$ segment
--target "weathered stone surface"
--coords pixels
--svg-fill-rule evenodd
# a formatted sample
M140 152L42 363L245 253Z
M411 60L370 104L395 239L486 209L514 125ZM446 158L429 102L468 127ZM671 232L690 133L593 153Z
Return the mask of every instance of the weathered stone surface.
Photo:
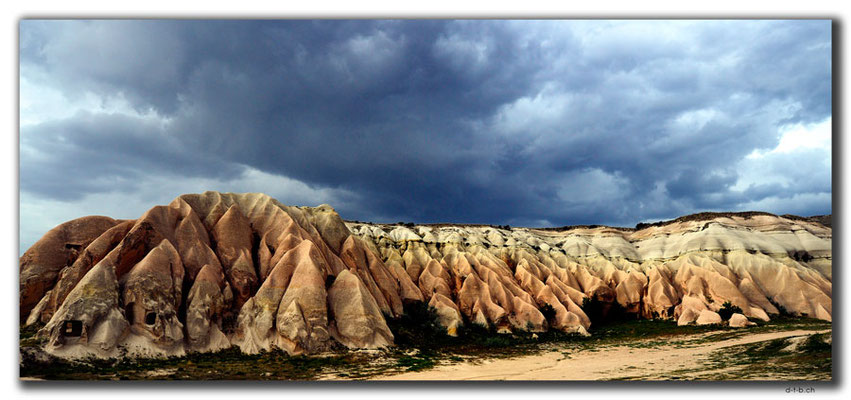
M389 347L394 342L386 320L401 316L407 303L422 302L435 310L439 322L454 336L466 322L492 326L499 332L559 330L586 334L594 329L585 308L592 306L603 314L618 307L646 318L674 319L679 325L721 323L718 311L726 301L744 310L730 319L731 327L749 323L748 318L767 321L783 307L788 313L832 320L831 229L814 222L767 215L722 215L682 219L637 230L602 227L563 230L506 229L478 226L402 226L344 222L329 205L314 208L286 206L265 195L209 192L180 196L167 206L155 206L136 220L122 221L90 216L55 227L21 257L20 311L27 324L46 323L39 333L48 337L47 351L65 357L112 357L120 354L173 355L189 351L211 351L237 345L248 354L277 347L293 354L312 354L331 348L335 341L351 348Z
M184 269L177 251L168 239L164 239L161 244L154 248L119 281L125 316L130 324L130 332L152 342L150 348L169 354L182 351L184 335L183 330L184 326L178 317L178 310L181 306Z
M54 315L40 331L39 335L47 337L46 351L59 356L72 357L84 357L88 356L109 357L116 355L118 342L128 333L129 323L121 315L119 308L119 286L113 270L107 264L99 263L85 275L70 293ZM81 324L81 330L72 336L65 333L67 324Z
M745 315L738 313L733 313L729 320L729 327L743 327L753 325L757 325L754 323L749 321Z
M44 297L37 308L32 311L27 321L28 325L37 321L46 323L62 303L70 292L87 273L121 242L135 222L131 220L122 222L107 230L85 248L72 265L63 269L60 273L56 284Z
M463 325L463 320L460 312L457 306L448 298L440 294L435 294L427 305L434 308L438 316L438 320L442 326L446 328L448 336L457 336L458 328Z
M696 325L720 324L722 320L719 314L715 312L708 310L701 311L696 320Z
M278 334L278 343L284 343L283 348L291 353L315 352L323 350L327 347L329 338L326 282L328 277L326 273L327 267L317 247L311 241L305 241L295 250L299 250L293 275L278 308L276 320L276 327Z
M401 315L403 306L399 293L399 284L392 276L378 256L368 249L359 238L350 235L343 245L341 251L341 257L348 269L359 277L375 299L382 312L391 316Z
M61 224L48 232L20 257L20 310L21 320L26 319L33 307L41 300L45 293L53 287L61 270L74 263L80 254L96 239L104 232L121 222L108 217L96 216L90 216L77 219Z
M212 235L216 243L216 253L221 261L224 272L235 293L235 305L238 310L251 296L253 291L257 285L257 277L251 251L253 234L249 220L243 215L238 206L232 204L218 221L212 231Z
M343 271L335 280L329 291L329 303L335 321L331 331L333 336L341 343L351 348L374 348L390 346L393 342L393 337L375 300L358 276L348 271Z
M224 275L218 263L214 265L206 264L199 271L188 294L186 312L186 334L189 348L196 351L216 351L230 346L230 341L222 331L222 317L225 305L223 290L224 286Z

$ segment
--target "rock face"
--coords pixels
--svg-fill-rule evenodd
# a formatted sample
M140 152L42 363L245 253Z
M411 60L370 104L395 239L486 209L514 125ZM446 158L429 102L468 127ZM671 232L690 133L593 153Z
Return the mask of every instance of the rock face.
M706 309L701 311L695 323L698 325L721 324L722 320L721 316L717 313L710 310Z
M730 327L743 327L751 325L755 325L755 323L751 322L742 314L737 313L733 313L728 323Z
M717 312L726 301L744 310L730 325L747 323L747 319L767 320L781 308L790 313L831 320L831 228L812 220L762 214L703 214L637 230L602 227L551 229L499 229L488 226L407 226L344 222L330 206L294 207L284 205L265 195L210 192L180 196L167 206L156 206L136 220L123 221L102 217L84 217L53 228L20 258L20 314L25 324L44 324L39 334L47 338L46 350L62 357L114 357L122 354L177 355L190 351L212 351L236 345L249 354L278 347L292 354L312 354L340 345L358 349L391 346L394 339L386 320L402 315L406 303L423 302L432 308L451 336L467 323L490 325L500 331L524 330L538 332L550 329L586 334L594 322L616 308L643 317L675 320L679 324L722 323Z

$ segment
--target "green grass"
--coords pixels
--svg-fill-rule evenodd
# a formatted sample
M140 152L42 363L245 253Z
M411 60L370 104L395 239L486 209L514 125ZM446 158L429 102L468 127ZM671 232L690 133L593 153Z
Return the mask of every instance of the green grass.
M410 303L405 306L405 311L402 317L388 320L388 325L393 333L396 347L403 350L414 350L438 359L449 359L456 355L481 358L494 357L507 357L535 351L540 344L570 340L581 336L553 330L545 332L534 333L523 330L516 329L511 333L498 333L495 326L484 326L467 321L457 331L457 337L448 336L445 329L437 322L435 310L422 303Z
M710 370L723 370L719 373L699 375L701 379L714 380L754 379L777 380L830 380L832 375L832 345L826 341L830 333L810 334L798 347L793 348L791 338L783 338L761 342L728 347L714 353L705 364L703 368Z
M181 357L157 358L92 359L73 361L51 358L46 362L39 362L25 359L20 371L21 376L41 377L47 379L75 380L124 379L162 379L169 380L180 379L207 380L232 379L265 380L263 379L310 380L315 379L322 374L339 370L355 373L364 366L365 357L360 357L356 354L345 354L322 357L292 356L281 350L276 350L253 355L243 354L236 346L231 348L211 353L191 353Z
M487 327L466 322L458 331L458 337L449 337L438 323L435 311L420 303L406 305L403 317L387 320L395 338L396 346L377 352L351 351L339 348L330 353L317 356L292 356L278 349L254 355L243 354L236 346L213 353L191 353L181 357L157 358L135 358L71 361L49 357L38 349L42 342L34 336L38 327L21 328L20 341L22 352L21 376L49 379L78 380L126 379L135 380L159 379L174 380L313 380L328 376L346 379L362 379L378 375L429 369L439 365L492 358L506 358L557 350L567 358L581 351L595 351L608 346L628 346L639 348L670 346L691 346L732 338L749 333L800 329L809 330L831 329L830 323L806 318L776 317L770 321L743 330L721 326L677 326L674 321L625 319L614 323L593 326L588 337L553 330L535 334L522 330L500 335L493 326ZM766 361L784 363L788 366L803 363L818 376L824 376L825 366L830 364L830 344L814 339L802 345L802 354L785 354L780 361L766 358L783 343L740 349L749 365ZM736 366L735 361L719 358L714 364Z
M41 345L44 343L45 339L36 337L37 332L42 328L43 324L33 324L29 326L21 326L19 332L19 341L21 347L33 347Z
M426 354L422 355L418 355L414 356L404 355L397 359L397 366L407 371L417 371L431 368L436 365L436 360L433 354Z

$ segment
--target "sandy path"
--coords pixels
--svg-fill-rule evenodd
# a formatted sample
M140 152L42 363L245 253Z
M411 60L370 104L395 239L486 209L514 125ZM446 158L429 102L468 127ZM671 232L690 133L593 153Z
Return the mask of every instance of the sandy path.
M428 370L374 378L381 380L589 380L614 379L641 376L651 376L651 379L668 379L665 373L677 370L696 368L701 367L701 362L712 352L725 347L764 341L780 338L814 334L830 331L792 330L787 331L752 334L741 337L709 343L698 344L681 347L672 344L651 348L639 348L628 346L613 346L596 349L574 351L564 348L539 354L507 359L492 359L477 363L465 362L452 365L441 366ZM693 335L685 339L691 341L701 339L702 335Z

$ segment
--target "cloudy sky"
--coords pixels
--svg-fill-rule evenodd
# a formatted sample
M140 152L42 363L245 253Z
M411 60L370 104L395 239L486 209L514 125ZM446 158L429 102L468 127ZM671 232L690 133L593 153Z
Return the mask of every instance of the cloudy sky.
M166 204L180 194L206 191L264 192L290 205L332 204L344 218L380 222L457 222L544 226L592 223L626 226L702 211L752 210L809 215L831 213L831 22L822 20L766 21L562 21L426 21L39 21L20 22L20 252L55 225L88 214L135 219L153 205Z

